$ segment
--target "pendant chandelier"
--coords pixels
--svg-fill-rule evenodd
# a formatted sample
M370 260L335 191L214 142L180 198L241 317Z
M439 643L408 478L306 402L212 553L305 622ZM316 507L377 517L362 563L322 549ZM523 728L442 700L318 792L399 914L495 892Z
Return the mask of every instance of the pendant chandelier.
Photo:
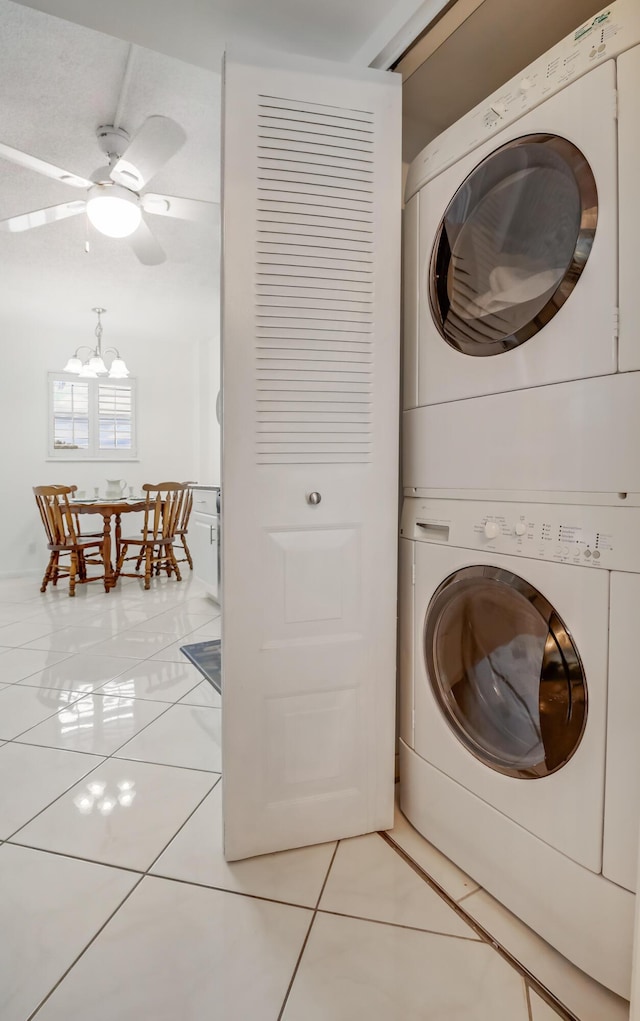
M100 316L106 312L105 308L96 307L91 310L97 314L98 320L95 330L96 344L94 348L87 346L80 346L66 364L63 371L75 374L82 378L95 378L102 375L107 375L113 379L120 379L129 377L129 371L124 361L116 348L109 348L102 352L102 337L103 329ZM89 357L83 362L79 356L80 350L86 350L90 352ZM114 356L109 367L105 364L104 357L110 355Z

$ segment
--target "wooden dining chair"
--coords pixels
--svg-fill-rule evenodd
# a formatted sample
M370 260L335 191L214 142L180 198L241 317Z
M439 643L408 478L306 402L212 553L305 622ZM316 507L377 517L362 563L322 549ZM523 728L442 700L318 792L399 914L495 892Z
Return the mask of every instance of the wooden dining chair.
M145 564L144 588L149 589L152 575L166 571L168 578L175 572L176 580L181 581L181 575L174 553L173 546L179 521L181 517L182 505L188 487L184 483L165 482L157 484L143 484L142 489L146 497L143 526L141 534L134 537L120 538L120 551L116 565L114 584L121 575L127 577L139 577L138 571L143 560ZM136 560L135 572L126 572L122 569L125 563L131 560Z
M104 537L83 537L78 535L74 522L74 518L68 497L75 491L75 487L53 485L32 487L47 538L47 546L50 552L49 561L42 581L41 592L45 592L50 580L55 587L60 577L69 577L69 596L74 596L76 584L104 580L105 592L110 590L104 573L90 577L87 573L87 564L99 564L104 568ZM62 557L69 557L68 561L62 561Z
M188 562L190 570L193 570L193 561L187 541L187 537L189 522L193 504L193 491L191 482L182 483L186 488L182 503L180 516L175 534L174 551L174 555L177 550L178 542L186 556L175 557L178 562Z
M80 538L84 539L91 538L99 538L103 535L103 531L83 532L79 514L72 504L71 506L72 512L74 518L76 535ZM77 485L74 484L68 487L70 495L72 500L76 499ZM56 488L60 488L58 485Z

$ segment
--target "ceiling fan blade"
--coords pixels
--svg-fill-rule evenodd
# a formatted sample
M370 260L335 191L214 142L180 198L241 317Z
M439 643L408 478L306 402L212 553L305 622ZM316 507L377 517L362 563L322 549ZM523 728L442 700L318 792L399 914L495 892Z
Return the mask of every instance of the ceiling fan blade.
M219 218L219 212L220 208L218 203L159 194L145 193L141 198L142 205L145 212L160 215L194 221L215 223Z
M131 141L124 153L113 166L110 176L117 183L138 192L172 156L176 153L186 140L186 133L177 123L170 118L158 115L152 115L146 119Z
M74 187L85 189L92 186L92 181L71 173L39 158L0 142L0 158L34 171Z
M145 265L158 265L166 260L166 255L159 243L143 219L137 229L128 239L138 259Z
M0 230L11 232L20 232L77 215L85 210L87 203L83 200L73 200L73 201L17 215L0 221Z

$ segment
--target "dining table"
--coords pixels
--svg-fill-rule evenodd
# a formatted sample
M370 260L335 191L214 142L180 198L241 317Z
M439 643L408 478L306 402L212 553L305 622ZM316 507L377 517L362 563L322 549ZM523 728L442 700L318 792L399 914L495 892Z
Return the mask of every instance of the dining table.
M103 534L104 538L103 553L105 573L105 590L110 591L116 584L115 572L111 560L112 536L112 518L115 518L115 528L113 532L113 537L115 541L115 562L117 562L120 551L121 531L121 515L135 512L143 512L147 504L145 498L135 498L99 499L70 499L69 504L73 514L101 515L103 522Z

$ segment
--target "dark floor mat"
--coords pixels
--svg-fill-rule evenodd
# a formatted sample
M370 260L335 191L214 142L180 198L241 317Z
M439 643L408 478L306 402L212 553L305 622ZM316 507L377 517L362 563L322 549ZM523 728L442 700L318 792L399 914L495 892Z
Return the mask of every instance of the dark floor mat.
M200 643L187 645L180 647L181 651L198 669L220 694L221 692L221 639L213 639Z

